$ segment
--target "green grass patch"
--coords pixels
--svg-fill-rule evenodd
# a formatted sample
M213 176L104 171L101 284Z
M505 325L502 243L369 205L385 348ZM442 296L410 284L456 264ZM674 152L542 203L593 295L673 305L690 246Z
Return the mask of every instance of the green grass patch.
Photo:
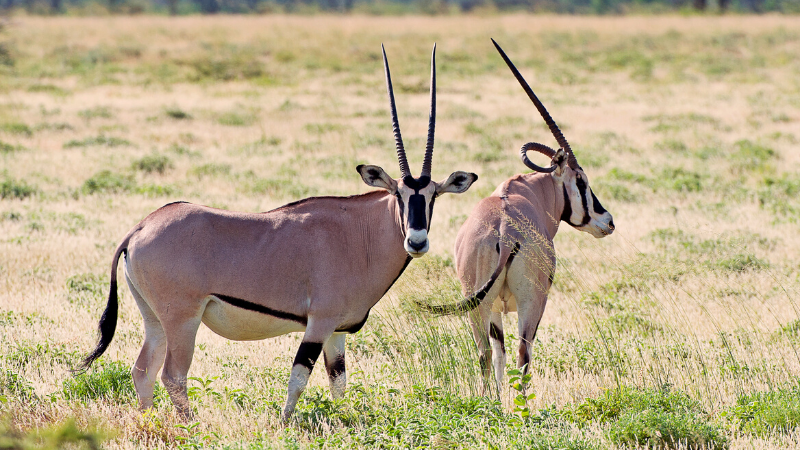
M108 289L108 283L103 276L90 273L84 273L71 276L66 280L66 285L68 293L67 298L70 303L79 305L87 308L91 311L102 305Z
M1 125L0 126L0 130L7 133L29 137L33 135L33 131L29 125L22 123L6 123Z
M15 145L0 141L0 154L8 154L19 151L23 151L27 149L21 145Z
M134 146L131 142L125 139L111 136L107 136L103 134L93 137L88 137L81 140L71 140L63 144L63 148L70 148L94 146L119 147L120 146Z
M629 387L604 391L598 398L588 398L582 403L565 409L563 417L579 424L586 424L596 422L608 425L607 437L616 444L634 447L644 446L654 448L680 448L684 446L695 449L711 448L717 450L727 448L728 440L721 427L713 423L698 402L683 393L665 388L661 389L641 389Z
M128 175L121 175L108 170L103 170L96 173L91 177L85 181L80 189L82 193L90 195L98 193L109 193L126 192L131 190L136 186L132 176Z
M17 199L21 200L33 196L39 192L37 187L33 185L29 185L25 180L18 180L5 175L3 179L0 183L0 199Z
M4 370L0 369L0 404L5 403L2 399L15 398L24 401L30 401L37 397L33 387L29 381L14 371L7 369ZM0 445L2 445L2 438L0 438ZM0 447L1 448L8 448L6 447Z
M78 116L88 122L89 121L100 118L105 119L109 119L114 117L113 113L109 107L101 106L95 107L79 111Z
M138 170L148 174L156 172L156 173L163 174L169 169L174 168L174 165L168 156L154 153L153 154L145 156L132 162L131 166L134 170Z
M27 88L27 92L40 93L45 93L61 97L68 95L70 92L64 89L54 85L50 84L33 84Z
M774 433L789 433L800 427L800 387L796 387L772 391L759 392L742 395L738 398L736 404L724 412L725 417L733 421L740 430L749 433L764 437L768 437Z
M65 380L62 385L62 394L65 399L83 402L102 400L120 404L129 402L135 399L135 391L129 366L116 361L105 363L101 360L94 367L83 373L79 373L72 377Z
M246 112L231 111L220 114L217 118L217 122L222 125L229 126L239 126L241 127L253 125L257 119L256 115L252 112Z
M189 175L195 176L199 178L226 176L230 175L232 167L228 164L214 163L208 163L202 165L193 167L189 172Z

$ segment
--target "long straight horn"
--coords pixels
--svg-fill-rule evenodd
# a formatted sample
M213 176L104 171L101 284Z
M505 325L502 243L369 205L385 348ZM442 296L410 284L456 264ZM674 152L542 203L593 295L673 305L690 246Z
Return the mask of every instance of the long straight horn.
M552 118L546 109L517 69L494 39L491 39L494 45L520 84L543 118L561 148L564 148L568 157L568 163L571 168L575 169L580 167L575 157L569 144Z
M383 58L387 88L389 98L393 129L395 140L399 164L401 171L401 179L411 175L404 148L398 120L389 67L384 46L381 44L383 54Z
M434 43L431 61L431 84L430 91L431 101L429 119L429 124L426 149L421 176L431 177L432 157L434 145L434 141L436 114L436 75L435 60L436 44Z

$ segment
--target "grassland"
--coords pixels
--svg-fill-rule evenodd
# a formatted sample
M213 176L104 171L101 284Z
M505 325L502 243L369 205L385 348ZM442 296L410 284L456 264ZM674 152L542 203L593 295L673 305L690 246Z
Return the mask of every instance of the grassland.
M800 237L800 20L791 17L599 18L524 16L425 18L268 16L199 18L17 18L7 24L0 37L0 438L18 445L103 442L106 448L636 448L800 448ZM110 350L93 371L75 377L69 370L94 344L96 322L105 303L111 255L119 239L147 213L170 201L182 200L243 211L263 211L312 194L353 194L367 190L353 168L360 163L378 164L397 175L379 51L384 42L392 65L401 124L412 167L420 166L427 119L429 51L438 42L439 104L434 177L459 169L477 172L481 178L468 193L437 201L430 256L414 261L359 333L347 338L349 385L345 400L331 401L323 369L315 372L292 425L281 426L278 414L299 335L252 343L233 343L202 327L189 384L198 422L180 423L161 389L153 412L138 412L128 370L143 339L140 316L129 293L122 288L120 325ZM533 352L531 401L517 406L515 389L505 386L499 399L484 397L474 347L464 318L432 318L414 311L409 301L452 301L460 295L452 270L452 242L470 208L506 178L523 170L515 149L528 140L553 141L489 42L495 37L517 64L567 134L601 201L614 215L617 233L600 241L564 226L556 240L559 268ZM516 317L506 316L510 370L516 365Z

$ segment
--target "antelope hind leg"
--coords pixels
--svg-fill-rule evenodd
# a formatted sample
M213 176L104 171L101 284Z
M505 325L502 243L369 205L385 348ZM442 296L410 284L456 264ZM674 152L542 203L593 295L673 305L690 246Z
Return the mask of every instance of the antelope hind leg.
M145 330L145 340L139 355L131 371L132 377L139 402L140 409L145 410L153 407L153 399L154 387L158 372L161 368L164 362L166 350L166 336L163 328L159 320L153 311L141 295L128 280L128 284L143 317Z
M179 415L185 420L190 420L193 416L187 393L187 376L192 361L196 337L202 315L202 311L197 317L192 317L180 323L163 324L166 332L167 349L161 379Z

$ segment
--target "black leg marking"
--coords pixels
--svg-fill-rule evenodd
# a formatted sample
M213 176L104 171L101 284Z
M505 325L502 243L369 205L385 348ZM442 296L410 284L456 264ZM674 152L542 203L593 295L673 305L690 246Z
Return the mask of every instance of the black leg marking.
M324 355L325 364L328 376L332 379L339 377L341 374L345 373L345 360L344 355L338 355L332 360L334 361L329 361L327 355Z
M323 344L314 342L302 342L299 348L293 364L295 366L299 364L307 368L311 372L316 361L320 353L322 352Z
M283 319L300 323L306 325L307 321L306 317L301 316L286 312L273 309L241 299L221 294L212 293L212 295L227 303L244 309L269 315Z
M505 352L504 338L504 334L502 330L494 323L490 323L489 335L493 340L499 341L501 348L501 352Z

